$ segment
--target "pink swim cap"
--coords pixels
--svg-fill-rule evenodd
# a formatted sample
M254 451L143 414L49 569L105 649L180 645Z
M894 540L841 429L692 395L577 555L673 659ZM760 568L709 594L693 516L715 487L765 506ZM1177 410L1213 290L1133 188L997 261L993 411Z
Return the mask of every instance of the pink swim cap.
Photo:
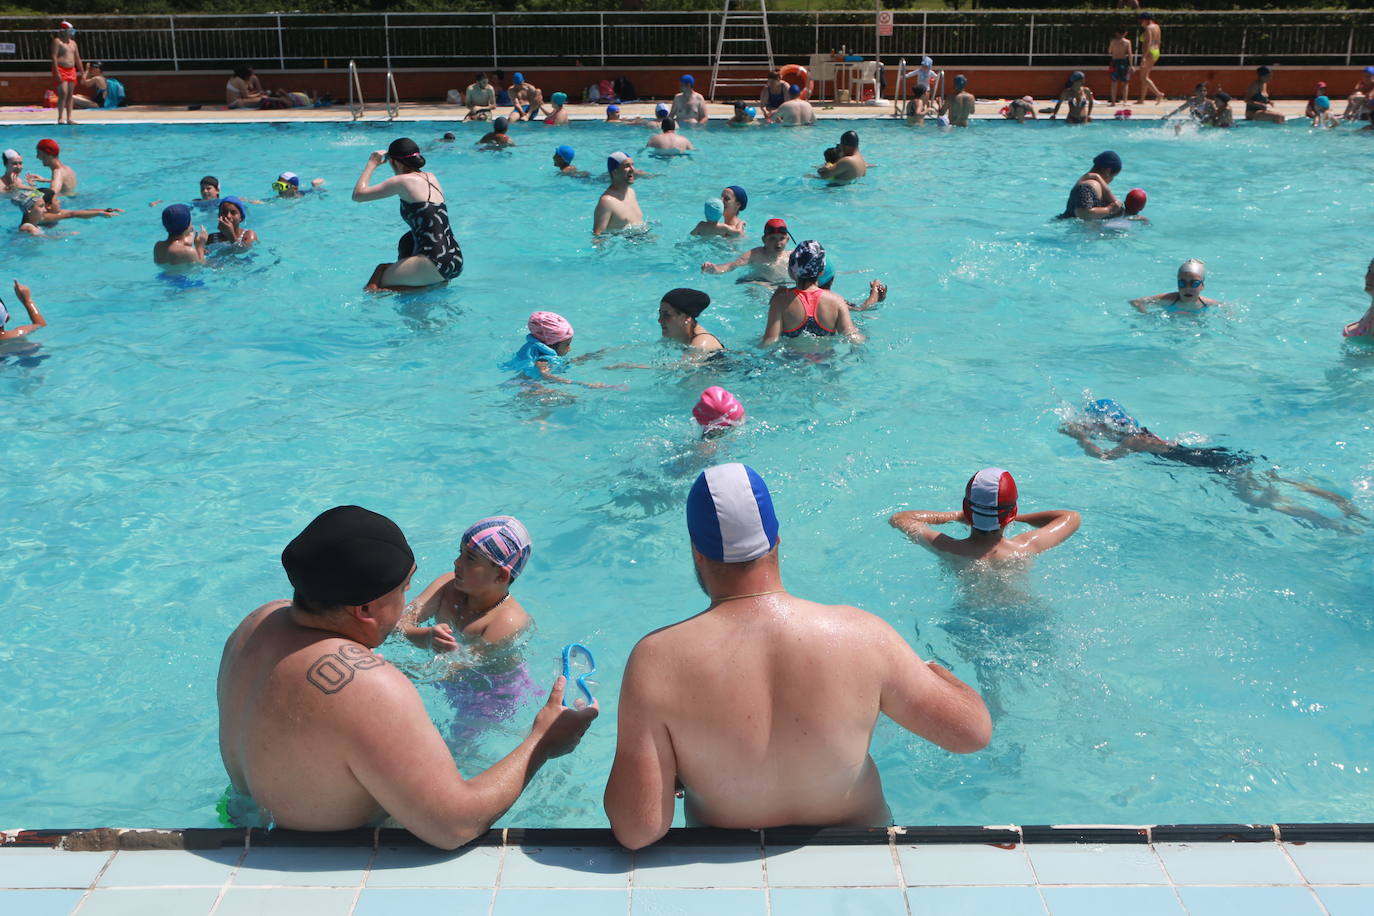
M528 327L529 333L542 343L551 346L559 342L570 339L574 336L573 326L566 319L556 313L545 311L538 311L531 314L528 321Z
M1147 201L1147 193L1142 189L1138 188L1134 188L1127 193L1124 203L1124 212L1128 215L1135 215L1144 209Z
M712 386L703 391L692 412L698 423L706 429L728 426L734 426L743 423L746 417L746 412L735 396L720 386Z

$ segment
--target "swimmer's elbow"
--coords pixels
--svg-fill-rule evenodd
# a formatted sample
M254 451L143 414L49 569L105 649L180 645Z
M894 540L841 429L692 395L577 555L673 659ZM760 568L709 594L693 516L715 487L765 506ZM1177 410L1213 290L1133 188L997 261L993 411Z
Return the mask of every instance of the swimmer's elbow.
M619 819L611 818L611 825L612 832L618 842L627 849L632 851L644 848L656 842L665 836L668 830L668 824L651 824L644 822L628 823L623 818Z

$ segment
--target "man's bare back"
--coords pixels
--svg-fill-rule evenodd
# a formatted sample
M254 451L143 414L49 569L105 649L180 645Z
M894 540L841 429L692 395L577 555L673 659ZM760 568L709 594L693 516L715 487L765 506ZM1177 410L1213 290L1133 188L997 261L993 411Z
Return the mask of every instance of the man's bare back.
M961 91L951 100L948 113L951 125L963 127L967 127L969 119L975 112L976 102L974 95L966 91Z

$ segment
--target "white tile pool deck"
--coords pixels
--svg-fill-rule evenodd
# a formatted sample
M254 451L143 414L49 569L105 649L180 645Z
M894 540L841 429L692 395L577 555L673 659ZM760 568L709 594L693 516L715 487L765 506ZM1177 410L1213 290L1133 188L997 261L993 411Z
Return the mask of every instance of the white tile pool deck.
M857 845L773 845L754 839L717 845L662 844L634 853L610 845L538 845L536 841L502 843L500 831L474 845L452 853L415 845L299 846L237 846L204 850L130 850L87 852L9 846L0 849L0 913L29 915L132 916L136 914L213 914L217 916L380 916L449 913L519 916L536 912L575 916L678 914L716 916L813 916L817 914L873 914L877 916L957 916L976 914L1059 916L1227 916L1368 916L1374 912L1374 842L1032 842L1015 844L911 843L901 836Z

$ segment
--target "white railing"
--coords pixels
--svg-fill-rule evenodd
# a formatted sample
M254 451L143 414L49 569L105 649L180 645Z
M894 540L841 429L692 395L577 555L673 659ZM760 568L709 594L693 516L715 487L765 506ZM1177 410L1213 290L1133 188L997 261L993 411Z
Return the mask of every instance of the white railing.
M362 91L357 65L355 61L350 60L348 65L349 73L349 92L348 105L351 116L354 121L361 119L365 114L365 98Z
M388 122L393 120L400 114L400 103L393 72L389 69L386 75L386 109Z
M525 66L709 66L722 13L711 11L645 12L598 11L555 13L405 13L209 15L70 17L79 29L83 58L105 61L113 69L208 70L243 62L267 69L329 69L351 59L366 68L487 68ZM1122 11L893 11L893 36L881 43L886 58L931 56L946 64L1076 65L1100 61L1111 26L1124 21ZM1165 63L1231 65L1296 61L1343 65L1374 62L1374 11L1163 11ZM871 59L879 49L874 11L809 11L771 12L770 30L777 58L800 60L844 46ZM51 17L0 17L0 28L16 45L15 55L0 57L20 70L46 70L51 37Z

